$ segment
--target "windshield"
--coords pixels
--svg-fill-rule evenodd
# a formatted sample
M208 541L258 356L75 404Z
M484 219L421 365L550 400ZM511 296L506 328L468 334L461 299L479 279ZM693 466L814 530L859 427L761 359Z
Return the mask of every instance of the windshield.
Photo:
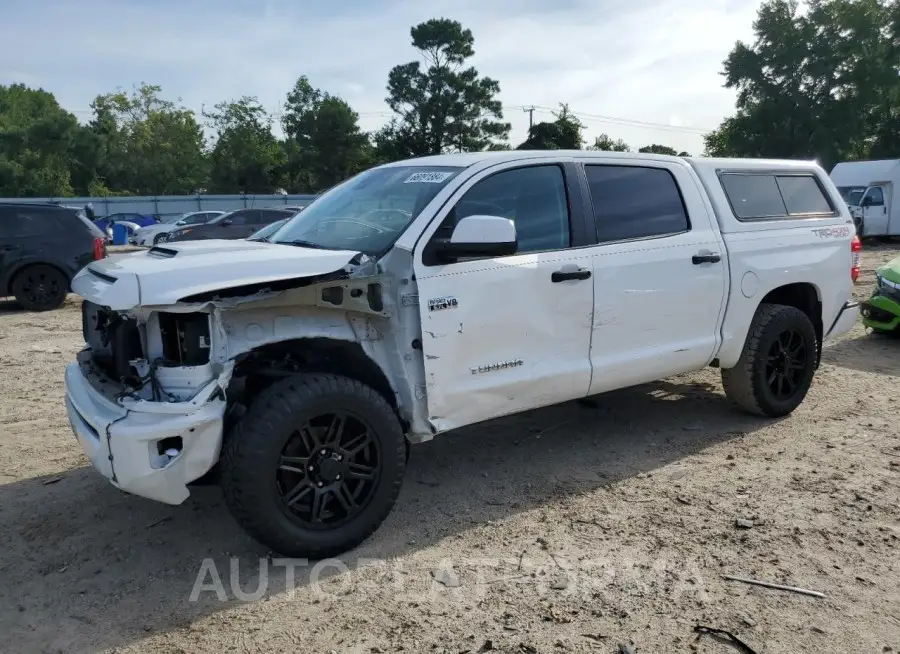
M843 186L838 188L841 195L847 205L858 205L867 187L863 186Z
M329 249L355 250L371 255L377 255L390 248L399 236L441 189L463 169L459 167L391 166L368 170L327 191L289 221L269 239L277 243L299 245Z

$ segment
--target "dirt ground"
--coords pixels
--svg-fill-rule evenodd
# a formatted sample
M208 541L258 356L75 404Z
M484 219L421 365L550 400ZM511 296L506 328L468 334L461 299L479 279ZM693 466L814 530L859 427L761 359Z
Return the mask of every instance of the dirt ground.
M391 517L370 540L338 561L292 568L295 583L287 583L285 566L235 526L216 487L199 487L185 504L173 508L118 492L91 470L70 431L63 407L63 366L82 345L78 302L71 298L61 311L40 315L23 312L10 302L0 305L0 651L9 652L486 652L618 652L620 642L638 652L747 652L707 634L697 639L696 624L728 630L757 652L900 652L900 340L867 335L860 326L827 347L810 396L791 418L778 421L749 418L726 403L717 371L711 369L595 398L591 407L576 402L482 425L413 448L404 491ZM858 296L870 294L874 268L900 253L899 246L867 246ZM820 590L824 599L722 579L725 574ZM216 574L224 586L221 600L214 591ZM198 580L206 588L191 601Z

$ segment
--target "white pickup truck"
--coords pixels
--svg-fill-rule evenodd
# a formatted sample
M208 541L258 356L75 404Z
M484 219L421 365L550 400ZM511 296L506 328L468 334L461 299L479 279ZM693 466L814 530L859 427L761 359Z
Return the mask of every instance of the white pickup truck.
M765 416L786 416L805 398L817 368L823 340L847 332L858 318L851 292L853 225L845 204L824 170L809 162L699 159L583 151L462 153L414 159L372 168L326 192L267 241L187 241L91 263L72 282L83 301L84 349L66 369L66 407L76 437L98 472L124 491L174 505L184 501L194 480L219 477L231 513L257 539L286 556L326 557L351 549L373 533L390 512L400 489L410 445L473 423L713 366L721 368L725 392L740 408Z

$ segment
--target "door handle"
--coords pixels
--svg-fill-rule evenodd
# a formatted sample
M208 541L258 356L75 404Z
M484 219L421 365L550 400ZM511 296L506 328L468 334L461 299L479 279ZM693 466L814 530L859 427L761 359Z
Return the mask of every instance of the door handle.
M586 269L577 269L579 270L563 271L556 271L552 273L551 280L553 283L557 283L570 280L585 280L591 278L591 271Z
M708 254L697 254L692 256L692 263L695 265L699 265L705 263L717 263L721 261L721 256L716 253L710 253Z

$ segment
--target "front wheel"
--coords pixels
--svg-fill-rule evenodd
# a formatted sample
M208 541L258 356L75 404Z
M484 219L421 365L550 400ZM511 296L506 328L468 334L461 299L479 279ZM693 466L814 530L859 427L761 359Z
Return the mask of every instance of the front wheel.
M722 380L727 397L748 412L769 417L780 417L790 414L804 399L811 385L816 365L817 341L815 330L808 316L796 307L774 304L762 304L756 312L741 355L735 367L722 370Z
M165 232L160 234L156 235L153 240L153 244L156 245L163 243L167 241L168 236Z
M222 483L227 505L239 524L261 543L286 556L319 559L338 555L359 545L375 531L391 511L399 492L406 465L406 440L396 414L384 397L362 383L337 374L301 374L277 383L263 391L230 434L222 452Z

